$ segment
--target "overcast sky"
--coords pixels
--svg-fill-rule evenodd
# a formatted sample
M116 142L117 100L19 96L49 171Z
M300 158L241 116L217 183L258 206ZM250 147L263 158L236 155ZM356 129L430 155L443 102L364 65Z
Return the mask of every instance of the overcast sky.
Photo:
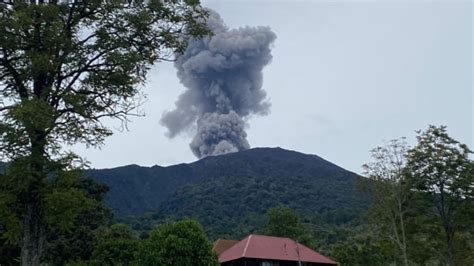
M473 135L473 73L472 65L473 25L472 21L473 5L471 1L313 1L216 1L204 1L204 5L217 11L230 27L268 25L278 35L273 48L273 62L264 69L264 88L272 105L270 115L248 119L248 139L252 147L278 147L318 155L348 170L361 173L361 167L369 158L369 150L387 140L404 136L413 144L416 129L426 129L429 124L446 125L452 136L474 148ZM190 134L171 139L165 136L166 129L158 123L164 110L171 110L178 96L184 89L178 80L172 63L159 63L151 71L144 90L149 99L142 107L147 117L133 118L128 131L118 132L107 140L101 150L78 147L74 151L89 160L93 168L106 168L130 164L149 166L158 164L163 166L196 160L189 148Z

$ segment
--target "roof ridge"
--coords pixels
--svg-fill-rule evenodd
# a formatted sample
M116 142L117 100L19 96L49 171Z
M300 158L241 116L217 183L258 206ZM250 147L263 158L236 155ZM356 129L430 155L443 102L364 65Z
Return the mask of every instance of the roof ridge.
M248 248L248 246L250 242L252 235L253 234L250 234L247 240L247 242L243 251L242 257L245 257L245 254Z
M248 236L253 235L251 236L261 237L274 238L287 239L291 241L295 241L295 240L289 237L284 237L269 235L253 234L251 234Z

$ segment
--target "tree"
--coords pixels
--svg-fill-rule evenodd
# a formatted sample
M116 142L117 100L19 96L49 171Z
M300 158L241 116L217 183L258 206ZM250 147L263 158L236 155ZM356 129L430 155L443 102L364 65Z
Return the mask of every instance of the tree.
M90 262L91 265L132 265L137 261L141 243L131 228L124 224L114 224L102 234L100 243L95 247L92 258Z
M117 265L140 265L135 263L138 258L138 253L140 249L140 241L131 239L118 239L116 240L107 240L99 244L94 251L92 259L89 263L89 265L106 265L110 266Z
M460 226L467 221L460 218L459 215L464 212L474 199L474 175L472 169L473 162L468 157L472 153L467 146L450 137L447 133L445 126L436 126L430 125L427 130L418 132L417 141L417 145L408 152L407 171L413 189L429 195L435 208L437 216L444 230L447 253L447 265L456 265L455 252L455 235Z
M56 265L65 265L72 262L89 260L95 248L103 239L101 236L102 228L110 223L112 218L112 211L102 203L102 201L108 189L105 185L96 182L88 178L79 178L77 181L77 187L83 189L87 194L88 203L80 206L72 226L65 231L57 226L50 226L47 233L45 250L43 256L43 261L49 264ZM131 230L123 229L122 231L132 235Z
M264 228L263 233L268 235L282 237L287 237L298 241L308 246L312 246L312 242L309 233L305 227L301 222L298 216L295 211L290 208L283 205L279 205L268 210L266 216L266 223Z
M362 234L358 233L345 242L335 244L332 248L332 254L339 264L343 266L348 265L348 266L377 265L394 265L393 250L392 243L379 239L374 239L369 233L365 232Z
M125 224L117 223L119 224L114 224L109 227L111 228L109 228L102 233L102 238L105 239L109 240L124 239L135 239L137 238L136 234L129 225Z
M47 210L53 210L46 204L60 195L72 197L77 194L58 194L50 184L50 168L66 158L71 159L62 148L63 144L83 143L90 146L100 146L106 137L113 133L101 123L103 118L118 119L125 123L129 115L138 114L137 110L141 97L138 85L143 84L148 70L157 61L171 59L174 53L183 51L189 36L200 36L207 33L203 22L207 12L200 8L198 0L159 1L107 1L97 0L75 1L13 1L0 4L0 115L0 157L17 165L15 174L8 179L10 183L2 187L1 205L9 210L4 216L10 225L10 239L17 232L17 239L21 244L21 264L26 265L39 265L46 238L47 224ZM65 167L69 167L75 160L69 160Z
M182 221L168 223L158 226L150 232L150 235L143 245L139 254L139 265L145 265L184 266L188 265L205 266L218 265L217 256L212 250L212 245L208 240L204 231L197 221L187 219L180 220Z
M366 175L372 182L368 183L372 198L372 204L369 211L370 218L374 221L376 226L383 227L388 230L380 230L386 233L390 241L395 244L400 252L402 260L404 265L408 265L406 224L407 214L409 210L408 202L411 191L406 185L406 177L404 173L404 169L406 164L406 155L408 150L408 146L405 140L402 138L389 141L384 147L378 147L372 150L371 154L373 161L363 166Z
M45 236L45 250L42 257L43 261L57 265L63 265L67 262L89 258L97 241L96 232L99 227L108 223L112 217L111 211L101 202L107 191L107 187L90 179L81 177L80 172L71 171L67 172L60 172L50 169L50 180L49 187L52 191L45 196L45 215L45 223L49 226ZM5 265L19 260L19 243L15 241L20 225L16 216L9 208L19 208L18 202L13 193L8 196L0 200L0 218L0 240L6 249L0 248L0 260ZM15 164L9 166L7 172L13 171L4 178L0 179L0 186L1 190L15 191L15 187L3 187L11 184L11 178L16 179L15 172L22 172L16 169ZM2 250L10 251L5 255ZM9 195L0 192L0 196Z

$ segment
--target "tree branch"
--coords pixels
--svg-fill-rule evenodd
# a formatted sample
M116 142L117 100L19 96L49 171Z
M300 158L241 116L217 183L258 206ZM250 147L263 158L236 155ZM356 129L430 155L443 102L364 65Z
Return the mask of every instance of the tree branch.
M9 106L0 107L0 112L8 110L13 109L14 106L13 105L9 105Z
M3 65L10 74L14 81L18 92L21 98L24 99L28 98L28 91L24 84L23 83L20 77L20 75L12 65L10 60L8 59L8 55L5 48L2 49L3 55Z

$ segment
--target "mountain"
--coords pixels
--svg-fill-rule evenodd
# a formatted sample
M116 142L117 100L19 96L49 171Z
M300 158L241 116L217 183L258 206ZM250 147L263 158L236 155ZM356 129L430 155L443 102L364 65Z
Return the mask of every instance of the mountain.
M367 198L356 191L355 186L357 175L319 157L279 148L255 148L240 152L208 157L189 164L182 164L166 167L155 166L151 167L142 167L133 165L110 169L94 170L86 171L87 175L108 185L110 189L106 200L119 218L129 215L139 216L150 212L149 219L164 219L168 217L180 217L185 216L197 218L203 225L215 226L216 230L228 226L238 226L249 223L249 219L258 220L267 209L278 204L285 204L303 214L318 214L328 220L335 219L343 222L356 216L367 207Z
M86 171L85 175L105 184L110 188L105 200L113 210L116 216L140 215L158 208L159 204L169 196L184 186L191 184L199 178L199 177L191 164L181 164L176 166L164 167L157 166L149 167L143 167L136 165L132 165L109 169L91 170Z

